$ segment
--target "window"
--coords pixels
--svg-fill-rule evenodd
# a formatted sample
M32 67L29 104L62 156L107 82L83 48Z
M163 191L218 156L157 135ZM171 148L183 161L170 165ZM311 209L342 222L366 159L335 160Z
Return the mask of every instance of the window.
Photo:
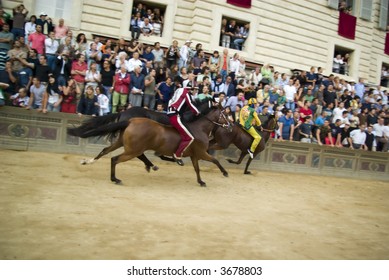
M62 1L64 0L53 0L49 1L45 0L36 0L35 5L35 10L37 14L37 18L41 12L45 12L50 18L54 18L58 19L61 18L65 19L65 21L71 22L72 20L73 5L72 0Z
M132 38L139 38L140 32L140 28L145 25L145 20L147 17L146 25L148 21L152 27L152 33L150 29L146 30L152 34L150 35L158 36L162 36L164 23L164 18L166 9L165 5L159 3L155 3L147 2L147 3L139 1L134 1L131 16L130 28L131 32Z
M370 22L372 14L372 10L373 0L362 0L361 5L361 11L360 16L362 19L369 20Z
M219 46L240 50L244 50L244 45L249 35L250 27L250 23L246 21L239 20L234 18L223 16L222 18L220 38Z
M379 24L379 28L383 30L387 30L387 26L389 21L388 6L389 1L387 0L381 0L380 7L380 13Z
M389 63L384 63L384 62L382 63L381 72L380 85L384 87L388 87L389 77Z
M350 72L352 72L352 67L351 67L354 54L354 50L339 46L335 46L332 65L332 72L338 74L349 76L351 76Z

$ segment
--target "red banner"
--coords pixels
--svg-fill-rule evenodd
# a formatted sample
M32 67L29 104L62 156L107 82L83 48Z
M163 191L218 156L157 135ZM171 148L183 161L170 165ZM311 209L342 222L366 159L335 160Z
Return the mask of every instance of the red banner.
M349 39L355 39L355 35L357 18L349 14L340 11L339 16L339 20L338 33L339 35Z
M251 0L227 0L227 3L230 4L241 7L246 8L251 8Z
M384 52L385 54L389 55L389 33L386 33L385 43L385 47Z

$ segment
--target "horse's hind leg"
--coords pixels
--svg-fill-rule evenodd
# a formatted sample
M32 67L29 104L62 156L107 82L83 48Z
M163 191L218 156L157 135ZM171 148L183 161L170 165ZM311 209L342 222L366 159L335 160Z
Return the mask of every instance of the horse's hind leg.
M217 166L225 177L228 177L228 173L223 167L218 160L210 155L206 152L204 152L204 154L199 158L201 159L212 162L213 163Z
M93 163L105 155L123 146L123 144L121 138L114 143L110 146L104 148L95 158L87 160L85 159L81 161L81 164L89 164Z
M238 160L236 161L231 160L233 159L228 159L226 160L230 163L236 164L240 164L245 156L247 155L247 152L244 152L242 151L240 156Z
M146 154L141 154L143 155L136 157L140 160L145 164L146 171L149 172L150 172L150 168L151 168L155 171L157 171L159 168L152 163L145 155Z
M121 184L121 180L117 179L116 177L116 173L115 169L117 164L123 162L127 161L133 158L134 158L134 156L130 154L128 154L122 153L122 154L111 158L111 181L117 184Z
M191 160L196 173L198 183L201 185L199 186L206 187L206 183L205 182L201 180L200 174L200 170L198 162L198 158L194 156L191 156Z

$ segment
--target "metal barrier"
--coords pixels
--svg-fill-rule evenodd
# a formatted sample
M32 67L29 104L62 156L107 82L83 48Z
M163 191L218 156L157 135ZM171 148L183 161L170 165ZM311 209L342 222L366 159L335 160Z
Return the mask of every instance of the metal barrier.
M270 140L265 150L251 163L250 170L268 170L282 172L304 173L315 175L326 175L389 181L389 153L344 149L297 142L280 142ZM102 138L93 138L83 139L67 135L66 128L79 125L84 118L74 114L56 113L43 114L33 110L26 110L21 108L3 107L0 110L0 148L6 149L47 152L81 154L91 156L97 155L108 143ZM241 152L231 145L228 149L216 152L216 156L223 161L227 158L237 158ZM243 170L247 159L238 167ZM229 167L237 167L235 164Z

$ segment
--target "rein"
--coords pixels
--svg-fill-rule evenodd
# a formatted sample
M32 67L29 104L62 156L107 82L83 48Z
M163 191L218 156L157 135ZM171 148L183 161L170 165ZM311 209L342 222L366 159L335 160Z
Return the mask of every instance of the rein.
M223 117L226 122L227 123L222 123L216 122L210 119L205 115L204 115L206 119L214 124L223 128L228 129L230 127L230 123L229 122L223 113L222 112L224 111L221 111L219 116L219 120Z

